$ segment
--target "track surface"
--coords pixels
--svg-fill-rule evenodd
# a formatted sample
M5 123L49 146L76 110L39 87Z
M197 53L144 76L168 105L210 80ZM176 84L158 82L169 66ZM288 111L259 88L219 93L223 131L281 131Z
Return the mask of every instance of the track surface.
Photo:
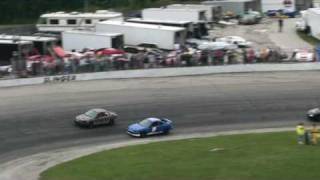
M125 134L127 125L143 118L155 116L166 117L175 121L175 134L183 133L255 128L293 126L300 121L304 121L305 111L319 105L320 101L320 72L286 72L279 73L239 74L186 77L142 79L120 80L106 80L81 82L0 89L0 163L27 155L43 151L83 144L120 141L130 139ZM114 127L101 127L94 129L83 129L73 126L72 121L76 115L96 106L116 111L121 116Z

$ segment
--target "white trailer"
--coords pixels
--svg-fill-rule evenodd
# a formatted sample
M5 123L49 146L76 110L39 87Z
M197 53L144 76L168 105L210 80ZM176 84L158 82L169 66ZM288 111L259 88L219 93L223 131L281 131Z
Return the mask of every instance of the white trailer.
M312 36L320 40L320 8L311 8L307 10L306 15L307 22L306 22L308 27L310 28L310 32Z
M53 47L53 46L57 44L58 40L58 38L52 37L33 36L24 36L12 35L8 35L2 34L4 35L0 35L0 40L12 40L27 41L31 41L33 44L34 48L36 48L39 52L40 54L44 55L49 54L49 50L48 49Z
M190 21L177 21L159 20L148 19L138 18L130 18L125 21L130 22L137 23L150 24L159 25L168 26L181 27L186 28L188 34L192 34L195 33L194 30L193 23Z
M68 31L76 29L93 29L96 23L101 21L112 20L118 20L122 21L123 19L123 15L122 13L114 12L106 10L99 10L94 13L90 13L70 12L72 13L60 12L50 13L41 15L36 26L37 26L38 31L43 32L51 32L60 33L64 31Z
M158 8L148 8L150 9L146 9L142 10L142 18L145 19L163 20L176 21L190 21L194 23L198 23L207 22L206 12L205 10L197 9L176 9Z
M250 10L257 11L261 11L261 0L207 0L209 1L205 1L201 2L201 4L206 5L214 5L221 6L224 14L225 13L231 12L234 13L236 15L242 15L246 13ZM265 0L267 1L269 0Z
M320 8L320 0L314 0L313 2L313 6L316 8Z
M62 33L62 39L63 47L65 50L70 51L75 50L80 51L86 48L92 49L111 48L123 48L123 35L119 33L99 33L91 31L66 31Z
M205 12L206 17L209 22L218 22L222 16L222 10L221 6L214 5L210 5L194 4L173 4L169 5L165 8L172 9L195 9L204 10Z
M18 40L1 40L0 38L0 66L6 66L11 65L12 61L11 61L14 53L17 53L20 59L21 58L23 57L23 55L27 54L32 51L33 45L34 44L30 41L23 41L16 39Z
M156 46L162 49L174 49L176 43L184 46L186 38L186 28L166 26L154 25L138 23L125 22L113 21L105 21L103 22L99 22L96 26L96 31L101 33L108 32L116 32L124 34L124 45L131 45L135 46L143 44L151 44Z
M269 11L270 10L281 10L279 9L290 11L295 11L296 9L296 4L295 0L262 0L262 11L265 12Z
M148 8L150 9L146 9L142 10L142 18L145 19L149 19L167 21L191 21L193 24L195 33L193 35L194 37L199 38L208 35L207 27L206 26L208 22L205 14L206 12L205 10L197 9L177 9L157 8Z

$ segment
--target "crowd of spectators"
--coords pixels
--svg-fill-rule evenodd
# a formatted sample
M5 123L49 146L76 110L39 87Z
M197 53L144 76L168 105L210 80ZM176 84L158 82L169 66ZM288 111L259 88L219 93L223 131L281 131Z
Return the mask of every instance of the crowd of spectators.
M151 48L137 48L132 52L120 51L109 49L108 54L100 53L97 51L87 49L80 52L71 52L63 57L41 56L34 58L28 58L27 69L32 76L43 75L70 74L76 73L99 72L117 70L140 69L174 67L208 66L232 64L252 63L275 62L279 62L287 56L279 51L280 50L264 49L256 50L252 48L245 48L229 50L216 50L212 51L208 50L198 50L190 48L183 48L172 51L167 51Z

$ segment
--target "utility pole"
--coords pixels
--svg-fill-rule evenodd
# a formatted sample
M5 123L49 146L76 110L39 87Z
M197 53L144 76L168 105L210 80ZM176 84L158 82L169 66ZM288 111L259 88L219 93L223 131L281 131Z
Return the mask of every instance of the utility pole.
M89 10L89 0L84 0L84 12L88 12Z

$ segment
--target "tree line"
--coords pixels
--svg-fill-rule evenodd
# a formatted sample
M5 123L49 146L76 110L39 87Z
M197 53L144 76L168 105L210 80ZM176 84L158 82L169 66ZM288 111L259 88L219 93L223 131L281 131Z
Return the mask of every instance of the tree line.
M189 1L184 0L0 0L0 24L28 23L33 23L38 18L40 14L57 11L83 11L87 1L88 6L87 6L89 10L104 9L113 9L123 11L127 11L136 10L147 7L155 7L164 5L172 3L184 3Z

